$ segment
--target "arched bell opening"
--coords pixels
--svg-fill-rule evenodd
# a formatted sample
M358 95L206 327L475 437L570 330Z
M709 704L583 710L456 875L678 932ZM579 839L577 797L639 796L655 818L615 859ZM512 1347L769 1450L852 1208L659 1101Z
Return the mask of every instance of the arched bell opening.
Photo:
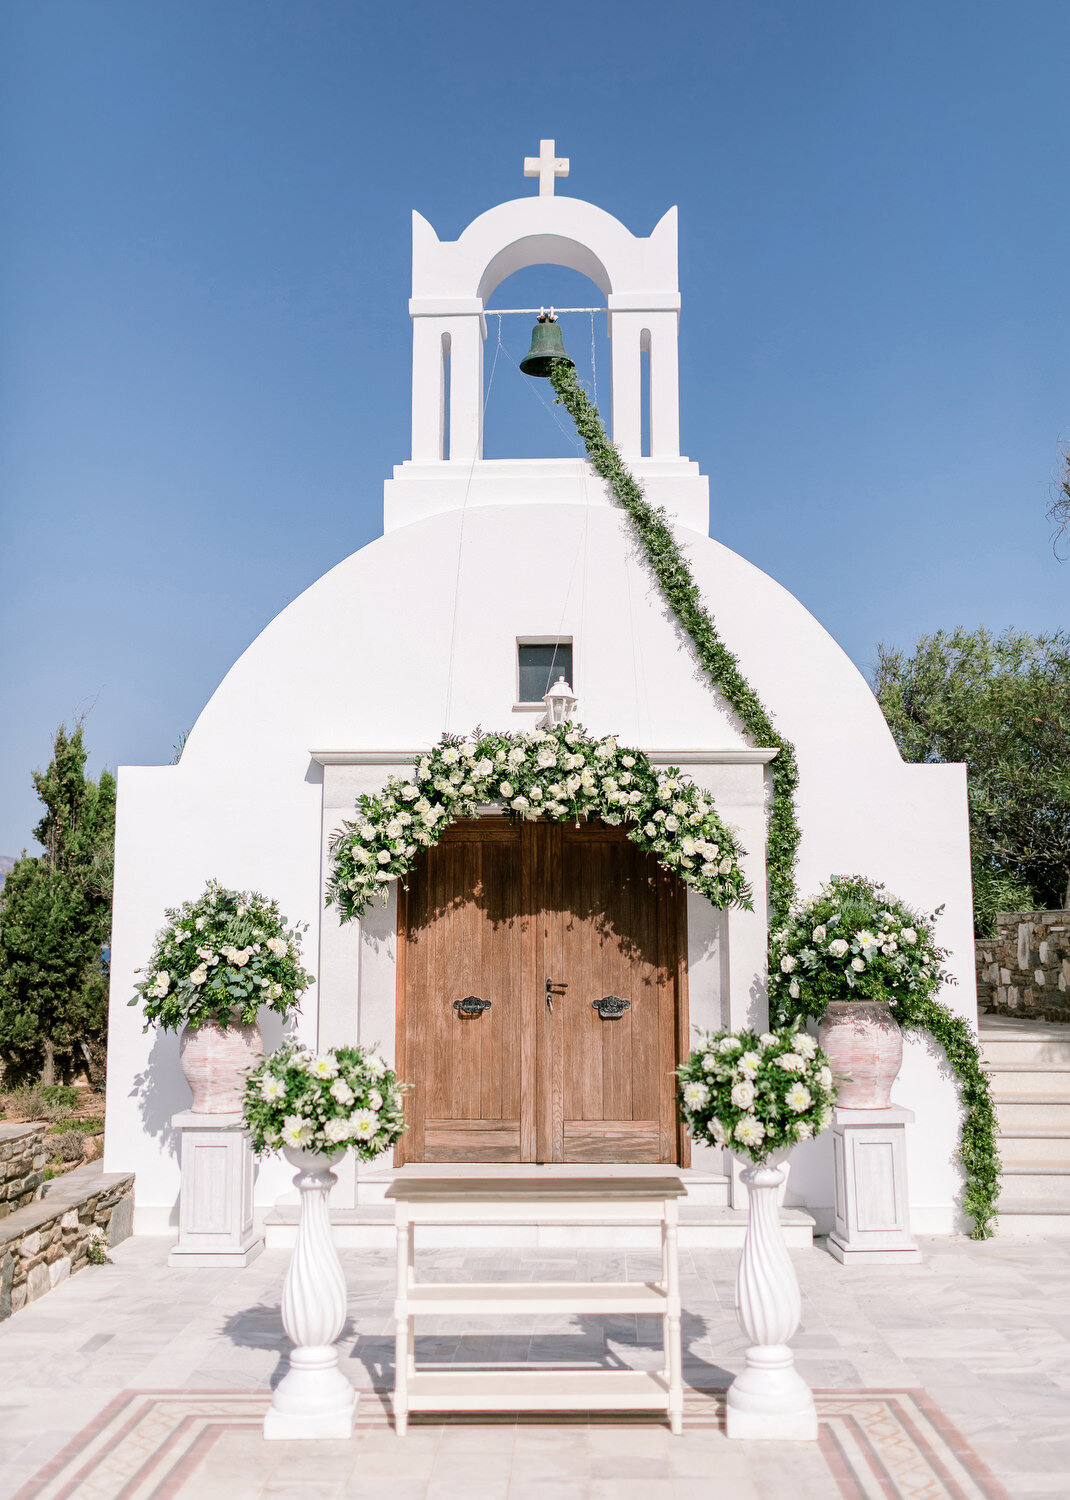
M520 269L500 282L487 304L485 316L483 454L485 459L574 458L583 451L572 423L563 409L555 405L550 381L522 375L518 366L529 348L538 308L595 308L595 312L563 312L558 321L567 352L574 361L579 378L598 405L608 428L612 406L612 361L604 294L591 279L575 270L551 263ZM534 309L533 313L496 315L498 309Z

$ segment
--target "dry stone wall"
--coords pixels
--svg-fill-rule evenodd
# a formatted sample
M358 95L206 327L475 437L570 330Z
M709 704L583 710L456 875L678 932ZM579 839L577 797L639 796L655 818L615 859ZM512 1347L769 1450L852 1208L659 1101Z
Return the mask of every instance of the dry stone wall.
M105 1247L119 1243L133 1232L133 1174L103 1174L97 1162L71 1171L47 1184L45 1196L0 1220L0 1320L44 1294L89 1263L93 1243Z
M39 1198L44 1178L43 1171L48 1159L45 1144L46 1125L40 1124L0 1124L0 1220Z
M997 918L997 937L977 940L976 949L978 1002L982 1010L1031 1019L1070 1021L1070 910L1000 914Z

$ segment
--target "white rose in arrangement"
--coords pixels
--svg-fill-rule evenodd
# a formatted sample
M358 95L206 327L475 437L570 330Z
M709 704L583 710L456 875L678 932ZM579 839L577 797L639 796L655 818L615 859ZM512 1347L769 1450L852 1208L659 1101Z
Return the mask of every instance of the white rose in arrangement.
M729 1034L718 1041L718 1051L723 1054L726 1054L740 1050L742 1045L738 1038Z
M706 1085L698 1082L691 1082L684 1085L683 1098L686 1107L693 1110L700 1109L705 1106L709 1098L709 1090Z
M190 982L194 985L199 987L206 981L208 973L207 969L203 963L194 969L190 975Z
M473 759L477 753L477 746L475 742L469 740L462 743L460 747L460 754L465 759Z
M859 973L864 972L866 966L864 960L859 957L855 957L852 961L851 967L854 972Z
M652 822L648 822L644 827L644 832L648 838L654 838L657 833L656 825Z
M800 1141L808 1140L812 1137L813 1131L811 1124L807 1121L799 1121L795 1127L795 1132L796 1138Z
M198 932L203 930L207 919L203 916L198 916L195 920L195 928Z
M507 798L511 798L514 794L514 787L509 781L503 780L500 784L500 790L502 795Z
M298 1150L311 1142L313 1132L311 1123L307 1120L297 1116L288 1116L284 1122L281 1134L284 1144Z
M746 1116L736 1124L733 1134L736 1140L746 1147L755 1147L760 1145L765 1136L765 1126L754 1117Z
M355 1139L364 1141L369 1140L376 1134L379 1124L379 1118L376 1112L369 1109L362 1109L354 1112L348 1123L350 1136Z
M337 1059L329 1054L317 1054L310 1062L308 1066L308 1071L311 1076L320 1079L336 1078L339 1070Z
M759 1041L763 1049L769 1048L778 1044L779 1038L773 1033L770 1032L760 1033Z
M908 945L913 945L917 943L917 933L915 929L907 927L902 929L900 936L902 942Z
M266 945L269 952L273 954L276 958L282 958L288 953L288 946L285 941L277 937L268 938Z
M824 941L826 936L826 927L822 924L814 927L812 934L812 940L816 943Z
M670 814L665 819L665 826L669 831L674 832L679 828L679 823L678 818L674 815Z
M793 978L789 984L789 995L792 999L796 999L800 998L801 990L798 980Z
M719 1067L719 1062L716 1056L709 1052L703 1059L702 1066L704 1071L708 1073L712 1072Z
M382 865L389 864L391 859L391 856L389 852L384 850L380 850L377 856L378 863Z
M797 962L794 956L790 954L785 954L780 961L780 968L783 973L791 973L796 967Z
M516 767L524 763L525 757L525 752L521 747L516 747L509 751L507 759L509 765Z
M368 1094L368 1106L373 1110L378 1111L382 1109L383 1103L383 1097L381 1093L378 1089L371 1089Z
M807 1064L804 1058L797 1054L789 1052L780 1056L775 1059L776 1064L786 1072L793 1073L802 1073L806 1071Z
M556 752L551 746L547 746L539 751L537 758L537 765L542 768L547 768L555 766L557 762L557 757Z
M285 1097L286 1091L285 1084L278 1078L268 1073L260 1082L260 1094L265 1101L272 1102Z
M818 1049L818 1042L808 1033L800 1031L796 1036L793 1044L796 1052L806 1059L813 1059Z
M832 1087L833 1077L830 1069L826 1064L819 1069L818 1076L818 1084L823 1090L827 1090Z
M390 820L386 826L386 833L388 838L395 839L401 836L403 826L396 818Z
M340 1117L328 1119L324 1127L324 1136L329 1142L340 1144L350 1138L350 1122Z
M810 1108L813 1101L809 1090L801 1083L795 1083L785 1097L786 1104L793 1112L801 1113Z
M832 956L836 958L841 958L847 953L849 946L846 940L839 938L835 938L829 944L829 951Z
M343 1105L348 1105L354 1102L355 1095L349 1083L344 1078L336 1078L330 1087L329 1091L332 1097L339 1103Z
M738 1108L748 1108L754 1103L755 1095L755 1088L753 1082L745 1078L733 1085L731 1092L731 1103Z
M723 1146L728 1143L729 1137L721 1121L715 1117L712 1117L709 1122L709 1128L716 1145Z
M160 970L157 974L154 984L152 985L150 993L157 998L162 998L167 995L170 987L170 976L167 970Z
M416 799L418 795L418 789L412 783L408 783L401 789L401 796L405 801L410 802Z
M529 808L531 804L527 798L521 795L512 799L511 805L516 809L522 811Z

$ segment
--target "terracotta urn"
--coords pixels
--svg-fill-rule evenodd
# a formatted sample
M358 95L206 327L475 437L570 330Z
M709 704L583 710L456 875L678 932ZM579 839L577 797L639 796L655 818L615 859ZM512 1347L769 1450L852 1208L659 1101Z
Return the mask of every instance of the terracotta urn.
M193 1095L191 1112L209 1115L235 1113L241 1111L246 1072L263 1056L263 1039L257 1023L243 1025L238 1018L241 1012L234 1011L226 1027L214 1022L184 1028L180 1042L180 1066Z
M831 1001L819 1026L819 1044L827 1054L837 1090L837 1106L849 1109L882 1109L890 1106L892 1086L900 1071L903 1054L902 1034L888 1004L880 1001Z

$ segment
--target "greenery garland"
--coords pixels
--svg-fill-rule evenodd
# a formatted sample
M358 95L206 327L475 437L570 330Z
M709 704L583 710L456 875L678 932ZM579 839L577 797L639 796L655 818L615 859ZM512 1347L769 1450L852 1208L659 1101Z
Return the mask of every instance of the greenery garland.
M628 837L716 906L750 906L750 894L740 866L738 842L719 817L709 796L676 767L655 767L642 751L619 745L613 736L594 737L576 723L522 734L477 732L465 738L448 734L418 762L414 779L390 777L381 792L358 797L355 820L344 822L332 839L327 902L336 904L343 922L356 918L375 896L386 896L391 882L406 877L420 849L436 845L453 819L476 816L489 804L498 805L512 817L532 820L546 817L557 821L593 819L612 825L626 824Z
M768 825L766 859L770 905L777 925L786 919L794 894L794 870L800 834L794 803L798 772L794 746L776 731L765 707L744 677L737 658L722 641L693 578L685 554L674 536L665 508L651 505L607 436L597 409L581 386L573 366L559 358L553 362L549 376L559 402L564 405L573 420L594 468L610 485L616 499L631 521L632 527L663 594L690 639L710 683L722 693L757 745L778 749L771 765L773 794Z
M569 411L595 470L608 482L617 501L627 515L663 595L689 637L710 683L722 693L757 744L778 748L771 766L773 794L767 833L768 888L774 928L787 923L795 895L794 870L800 834L795 807L798 767L793 745L775 730L766 710L742 674L737 658L721 641L663 507L651 505L606 434L597 409L583 389L572 365L561 358L552 363L549 376L559 402ZM967 1177L961 1205L973 1218L975 1239L990 1235L998 1198L1000 1162L995 1143L995 1115L976 1040L967 1024L928 994L897 1014L901 1024L925 1030L943 1047L958 1084L965 1113L958 1153ZM778 972L771 951L770 974Z

